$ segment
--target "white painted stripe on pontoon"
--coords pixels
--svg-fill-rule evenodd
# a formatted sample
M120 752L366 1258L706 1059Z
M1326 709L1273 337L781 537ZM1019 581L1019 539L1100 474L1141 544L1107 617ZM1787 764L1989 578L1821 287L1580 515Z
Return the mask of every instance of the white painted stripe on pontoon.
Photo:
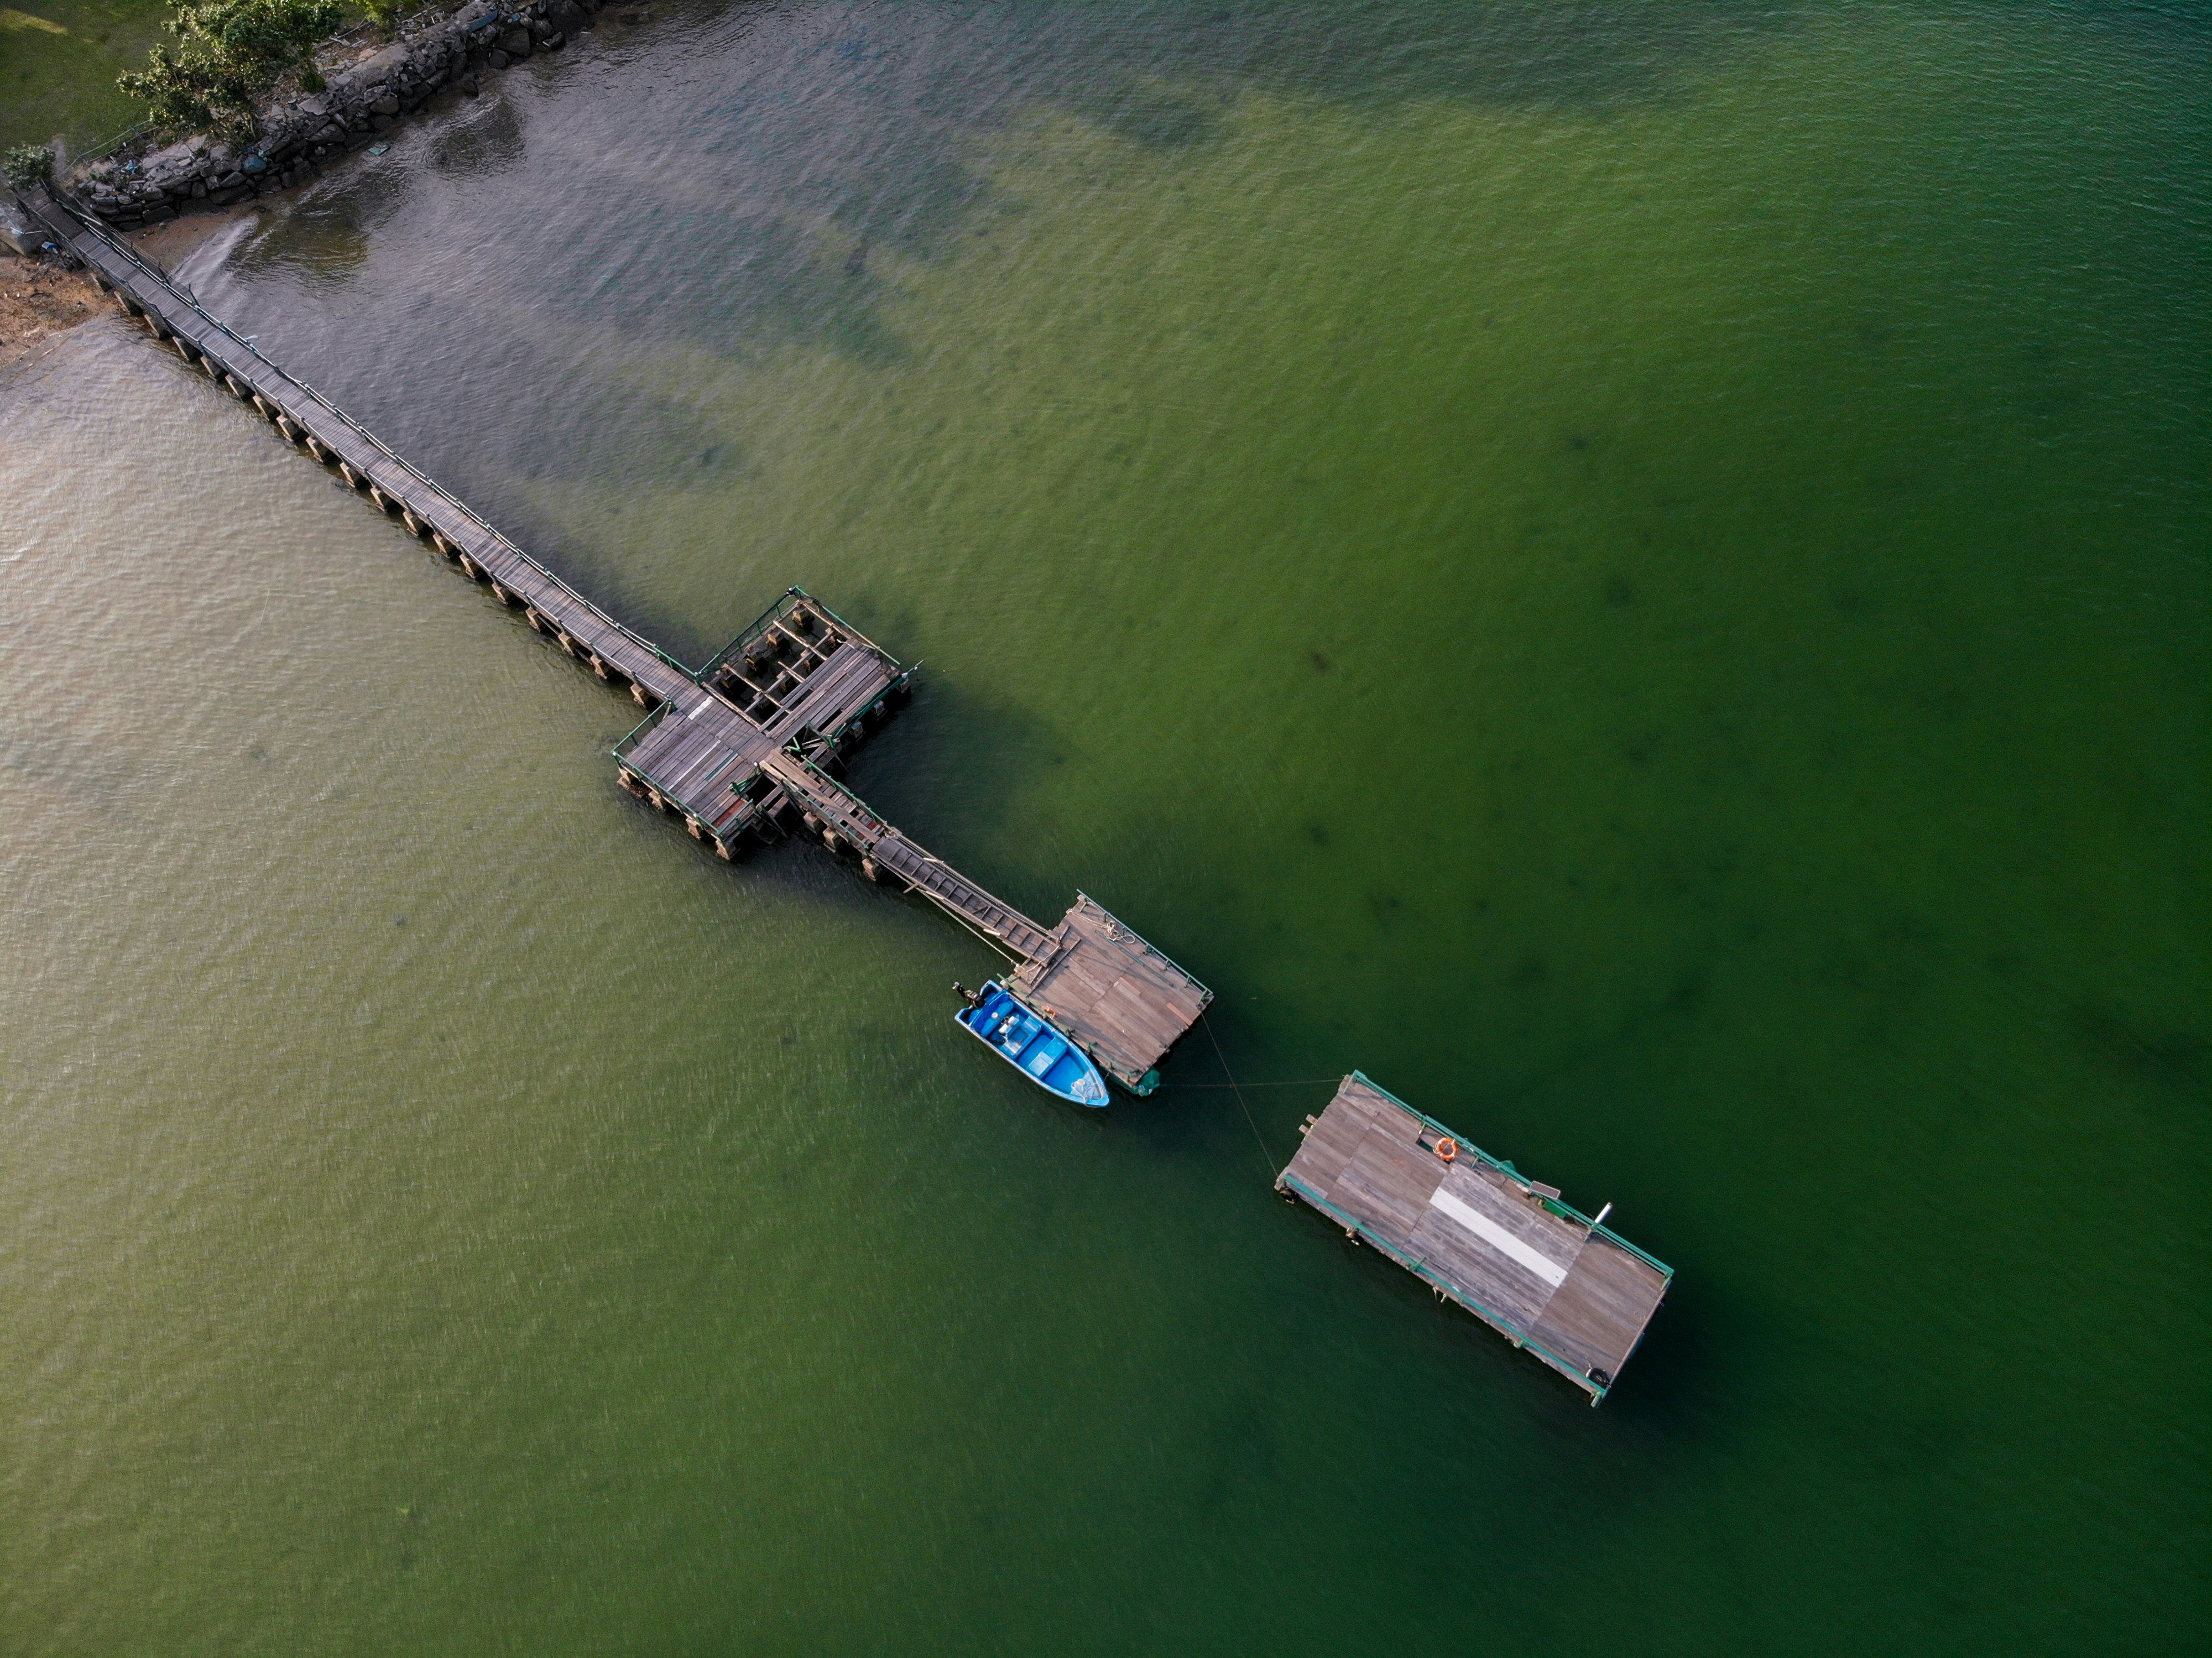
M1431 1196L1430 1204L1494 1248L1555 1288L1565 1281L1568 1271L1440 1187Z

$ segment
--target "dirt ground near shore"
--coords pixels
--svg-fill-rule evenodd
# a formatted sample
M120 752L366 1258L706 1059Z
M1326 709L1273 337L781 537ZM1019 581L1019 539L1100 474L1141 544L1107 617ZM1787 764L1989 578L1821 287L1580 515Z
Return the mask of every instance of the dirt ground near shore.
M11 254L0 253L0 368L19 361L46 339L111 308L83 271ZM195 246L234 222L246 210L190 216L125 237L155 263L169 267Z
M255 213L253 203L244 203L210 212L187 214L161 224L122 234L122 238L145 257L167 270L173 269L191 249Z
M46 338L102 313L106 307L86 273L10 254L0 254L0 368L14 363Z

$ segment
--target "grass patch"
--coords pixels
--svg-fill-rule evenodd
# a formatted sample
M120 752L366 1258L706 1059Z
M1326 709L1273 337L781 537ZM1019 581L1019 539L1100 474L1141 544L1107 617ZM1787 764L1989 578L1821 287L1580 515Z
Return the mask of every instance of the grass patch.
M146 70L149 49L159 42L177 45L161 27L175 8L175 0L0 0L0 149L21 143L46 143L58 133L75 152L93 145L147 118L146 106L120 91L116 83L118 73ZM357 0L349 0L343 9L344 22L355 22L369 15ZM412 13L412 4L394 9Z
M142 68L170 9L170 0L7 0L0 8L0 145L46 142L59 133L75 148L94 143L143 117L143 107L116 88L116 76L124 70Z

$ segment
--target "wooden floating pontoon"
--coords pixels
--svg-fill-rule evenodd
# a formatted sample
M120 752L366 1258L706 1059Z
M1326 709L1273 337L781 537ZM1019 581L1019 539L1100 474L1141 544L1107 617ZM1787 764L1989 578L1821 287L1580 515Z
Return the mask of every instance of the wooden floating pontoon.
M1303 1199L1427 1281L1440 1297L1455 1302L1590 1393L1593 1406L1611 1388L1667 1292L1673 1272L1601 1224L1563 1203L1557 1189L1526 1179L1513 1167L1455 1138L1442 1126L1356 1072L1345 1079L1327 1109L1301 1129L1304 1142L1277 1181L1277 1189Z
M1212 993L1088 896L1079 893L1078 901L1043 943L1011 977L1011 987L1089 1052L1110 1075L1136 1093L1148 1093L1158 1082L1156 1068L1176 1041L1197 1021Z
M1200 1017L1212 993L1086 896L1049 930L998 899L886 823L832 775L845 752L890 713L911 673L812 597L794 587L701 669L691 670L583 597L323 394L272 363L151 262L41 193L27 203L129 315L273 426L284 439L332 471L604 680L628 689L648 715L614 750L623 787L682 817L693 837L733 859L745 836L776 837L793 815L833 850L854 853L871 880L893 880L943 910L1012 958L1009 983L1050 1016L1109 1076L1136 1093L1150 1092L1167 1050Z

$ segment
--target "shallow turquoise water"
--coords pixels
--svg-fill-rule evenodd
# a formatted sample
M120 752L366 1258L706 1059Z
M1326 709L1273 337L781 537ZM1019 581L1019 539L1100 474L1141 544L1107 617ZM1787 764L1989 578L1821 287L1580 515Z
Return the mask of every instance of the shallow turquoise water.
M726 870L615 789L605 752L634 714L118 323L94 324L0 386L1 756L8 781L0 1210L0 1647L27 1652L1073 1650L2172 1651L2203 1624L2207 973L2207 33L2188 15L2094 9L789 7L615 20L187 264L197 288L632 620L696 655L799 580L926 672L924 695L856 762L855 786L931 847L1036 914L1090 890L1212 983L1230 1065L1258 1083L1364 1069L1677 1266L1675 1299L1602 1411L1267 1188L1322 1088L1172 1088L1093 1118L1029 1091L953 1029L946 982L988 965L962 934L802 846ZM1218 1084L1211 1046L1191 1042L1169 1081Z

